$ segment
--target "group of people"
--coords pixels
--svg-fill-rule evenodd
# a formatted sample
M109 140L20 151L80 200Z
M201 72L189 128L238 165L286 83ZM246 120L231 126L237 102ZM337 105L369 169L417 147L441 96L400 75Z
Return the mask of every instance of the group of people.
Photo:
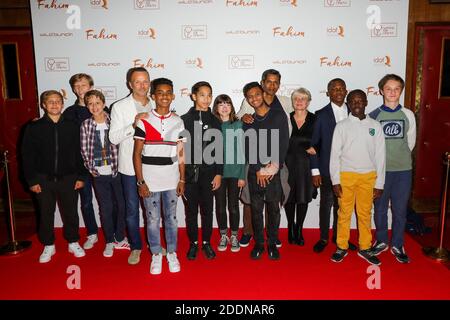
M237 114L230 96L221 93L213 100L212 86L205 80L192 85L191 96L194 106L181 116L172 111L171 104L175 97L172 81L163 77L151 80L146 68L136 67L127 72L127 83L131 94L106 108L104 95L94 88L93 77L82 73L72 76L69 82L77 98L75 104L63 111L63 96L57 91L51 90L41 93L40 103L45 112L44 116L27 124L21 148L25 179L38 201L40 211L39 238L44 247L39 259L41 263L49 262L55 253L53 222L57 199L60 204L64 235L69 244L68 251L80 258L99 241L98 230L92 203L94 189L98 204L105 244L103 255L110 258L117 249L130 250L128 264L139 264L142 249L139 208L141 198L145 211L148 244L152 257L150 274L161 274L164 255L170 272L179 272L181 267L177 255L178 222L176 213L178 197L182 197L185 205L187 234L190 244L186 255L188 260L195 260L200 248L207 259L214 259L216 254L212 244L214 202L220 239L216 250L237 252L254 238L254 245L250 253L251 259L260 259L266 250L270 259L279 260L281 243L278 235L281 206L285 209L288 225L288 244L304 246L303 227L309 204L320 193L320 238L312 249L319 254L328 245L331 213L333 207L332 241L337 247L331 258L335 262L341 262L350 250L357 250L358 255L372 264L379 265L378 255L389 248L399 262L408 263L409 259L404 249L403 238L412 177L411 153L414 147L416 130L414 114L399 103L404 86L403 78L390 73L380 80L379 87L384 104L366 116L367 96L363 90L354 90L347 94L346 82L338 77L328 83L327 94L331 102L314 114L307 110L313 97L306 88L295 89L290 98L277 95L281 79L280 73L275 69L264 70L260 82L250 82L243 87L244 99ZM88 236L83 246L79 246L78 193ZM359 236L358 246L349 242L351 217L354 210L357 216ZM375 209L376 240L372 245L371 214L373 202ZM392 238L389 242L387 218L389 202L392 210ZM243 203L243 229L239 240L240 213L239 200ZM160 229L162 219L166 246L161 243ZM201 241L199 241L198 214L201 213Z

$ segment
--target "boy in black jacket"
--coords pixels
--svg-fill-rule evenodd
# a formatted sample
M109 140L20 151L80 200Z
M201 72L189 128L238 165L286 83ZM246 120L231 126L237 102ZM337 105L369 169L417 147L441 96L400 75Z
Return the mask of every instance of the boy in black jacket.
M181 117L184 122L185 129L189 132L191 138L186 145L186 149L190 148L190 157L186 159L185 171L186 179L185 194L186 220L186 224L190 245L187 255L188 260L193 260L196 258L198 249L198 205L202 206L201 215L202 237L202 249L207 259L213 259L216 255L210 244L213 222L213 192L220 187L223 168L223 161L214 161L211 163L204 159L203 151L215 140L209 141L204 141L204 135L211 129L217 129L221 135L221 125L217 118L211 113L210 105L212 101L212 90L211 85L207 82L198 82L192 87L191 94L192 99L195 105L185 114ZM215 158L215 153L212 153L211 157Z
M45 247L39 259L40 263L49 262L55 253L54 238L54 216L57 200L59 200L61 208L61 215L64 225L64 237L69 243L68 250L76 257L83 257L85 253L78 243L79 237L79 219L77 209L78 189L82 188L87 174L81 158L80 147L79 126L74 122L66 119L62 116L63 98L59 91L50 90L42 93L40 98L41 104L46 114L38 120L29 124L25 131L21 150L23 159L24 174L31 191L36 194L40 211L39 238Z

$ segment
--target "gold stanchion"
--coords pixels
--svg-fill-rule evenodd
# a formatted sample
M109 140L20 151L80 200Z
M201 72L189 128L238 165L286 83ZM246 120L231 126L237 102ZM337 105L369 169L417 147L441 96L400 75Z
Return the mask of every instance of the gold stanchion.
M445 262L449 260L449 252L443 246L445 227L446 213L447 195L449 175L450 165L450 152L446 152L444 158L445 172L445 176L442 195L441 204L440 227L440 242L438 248L426 247L422 249L425 255L440 262Z
M8 225L10 237L10 241L1 247L0 248L0 255L15 255L31 247L31 241L20 241L16 240L15 235L15 219L13 207L12 195L10 187L9 178L8 165L7 154L8 156L8 151L3 152L4 161L3 159L4 165L4 172L6 180L6 184L9 208Z

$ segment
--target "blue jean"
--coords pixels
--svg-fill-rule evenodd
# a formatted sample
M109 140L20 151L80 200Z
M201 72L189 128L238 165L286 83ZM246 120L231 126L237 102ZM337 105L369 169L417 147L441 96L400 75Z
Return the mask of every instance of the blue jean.
M177 202L178 200L176 190L166 190L168 191L152 192L150 196L144 199L144 204L146 212L147 224L147 235L150 249L153 254L160 254L162 251L160 237L161 199L162 201L164 219L165 235L167 246L167 252L175 252L177 248L177 230L178 224L176 214Z
M79 192L80 195L81 209L84 223L87 230L87 236L97 234L98 230L97 221L96 223L95 214L92 202L93 201L92 182L92 178L89 176L84 182L84 186Z
M384 189L381 197L375 201L374 206L375 209L374 218L376 229L376 236L377 242L382 242L388 244L388 212L389 200L391 201L392 219L392 233L391 246L398 248L402 248L404 241L404 233L406 221L407 209L412 182L412 173L411 169L406 171L386 172L386 175Z
M93 178L93 182L97 200L99 205L102 227L106 243L114 242L115 240L119 242L123 240L125 236L125 202L121 182L119 176L114 177L111 175L101 175L101 176Z
M139 203L139 197L137 189L136 180L136 176L131 176L120 173L124 196L125 197L126 215L126 221L127 227L130 246L131 250L142 250L142 243L140 234Z

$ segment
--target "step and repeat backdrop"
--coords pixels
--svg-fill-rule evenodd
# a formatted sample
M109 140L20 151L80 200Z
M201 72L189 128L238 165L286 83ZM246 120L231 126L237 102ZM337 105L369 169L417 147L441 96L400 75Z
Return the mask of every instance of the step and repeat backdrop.
M176 97L172 107L180 115L186 112L192 105L189 95L194 82L206 80L212 84L214 96L224 93L230 95L237 111L243 99L242 88L247 82L260 80L263 71L270 68L278 69L282 75L279 94L289 96L293 90L303 86L311 91L313 98L309 109L313 112L327 104L326 87L330 79L341 76L346 82L349 90L358 88L366 91L369 101L368 112L383 103L377 87L378 80L387 73L405 74L408 13L409 0L170 0L31 0L31 9L38 87L39 93L54 88L63 94L66 106L72 105L76 98L69 86L69 77L76 73L89 73L94 79L95 87L104 93L108 105L128 94L125 76L129 68L139 66L147 68L151 78L164 77L173 80ZM306 227L318 227L318 200L311 203L305 224ZM179 201L178 215L180 227L185 225L183 203ZM282 226L287 224L283 213ZM59 216L55 224L62 225Z

